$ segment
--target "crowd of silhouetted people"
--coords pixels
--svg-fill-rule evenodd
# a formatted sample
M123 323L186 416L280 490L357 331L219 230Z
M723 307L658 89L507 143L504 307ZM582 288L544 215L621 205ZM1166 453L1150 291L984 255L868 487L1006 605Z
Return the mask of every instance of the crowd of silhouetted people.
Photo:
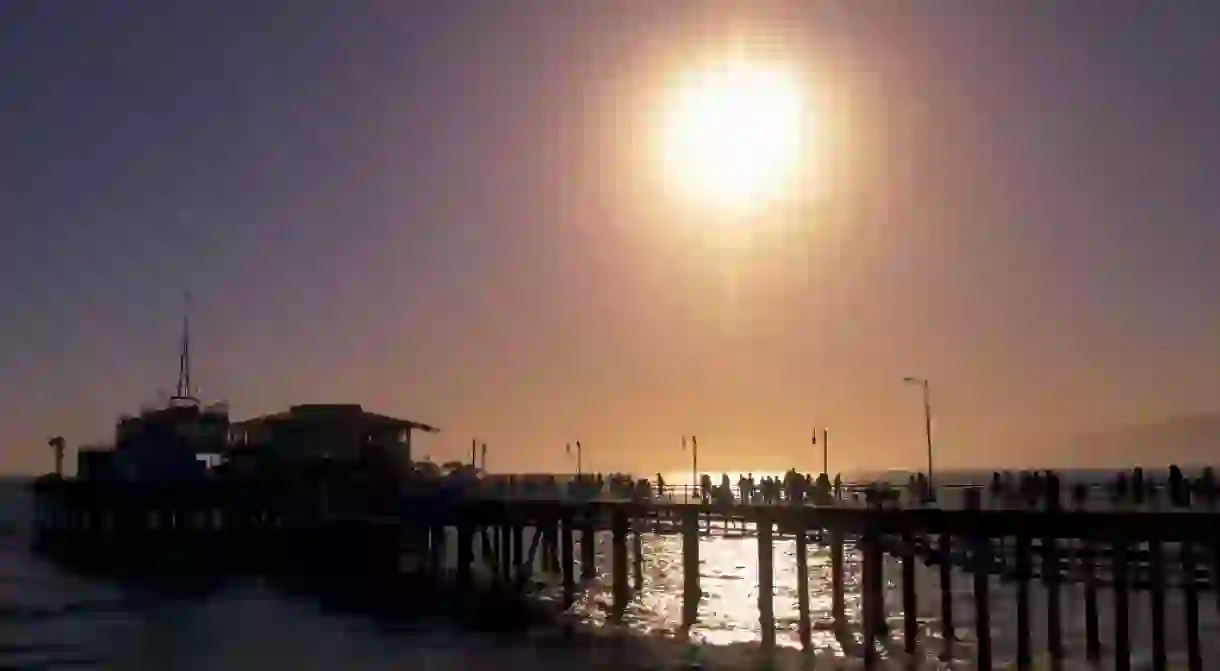
M1141 467L1116 472L1107 478L1096 479L1092 482L1078 481L1072 484L1068 493L1072 504L1080 508L1100 494L1102 499L1117 507L1166 506L1176 508L1184 508L1199 504L1214 505L1217 500L1217 484L1213 467L1204 467L1196 478L1186 477L1178 465L1170 465L1166 472L1159 473L1164 479L1149 474ZM1023 471L1018 473L1006 472L993 473L989 491L992 500L1010 507L1055 507L1063 505L1063 489L1060 475L1054 471Z
M815 476L790 469L780 477L767 475L756 479L753 473L740 474L735 483L724 472L717 483L710 474L702 474L695 485L670 485L659 472L653 481L626 473L590 473L568 478L551 475L527 476L490 476L479 487L500 494L545 498L558 497L589 500L603 498L689 502L723 505L742 504L774 505L797 504L829 505L842 502L875 506L918 506L938 499L925 473L910 475L904 486L881 481L848 485L838 473L832 479L825 473ZM1187 477L1176 464L1152 475L1141 467L1112 473L1083 476L1066 488L1059 472L1048 470L993 472L989 483L982 486L949 484L940 488L960 490L963 507L1016 508L1055 508L1105 502L1114 507L1166 507L1181 508L1202 504L1211 506L1220 501L1220 486L1211 467L1201 469L1196 477Z

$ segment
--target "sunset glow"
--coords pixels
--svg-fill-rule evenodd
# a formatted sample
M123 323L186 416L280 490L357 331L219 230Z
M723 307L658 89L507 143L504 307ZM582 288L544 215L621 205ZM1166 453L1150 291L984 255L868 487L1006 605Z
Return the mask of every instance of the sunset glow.
M740 59L731 59L716 66L685 74L672 90L666 106L662 145L662 155L666 177L681 188L688 197L735 210L760 204L784 195L800 162L805 131L803 98L795 78L777 68L769 68Z

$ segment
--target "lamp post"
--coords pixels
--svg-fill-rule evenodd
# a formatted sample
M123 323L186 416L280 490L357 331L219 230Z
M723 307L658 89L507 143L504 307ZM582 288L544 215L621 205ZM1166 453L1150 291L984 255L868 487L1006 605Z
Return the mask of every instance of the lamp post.
M823 473L829 477L828 464L828 429L823 426L822 431ZM818 429L815 427L813 431L812 439L812 443L816 445Z
M582 446L580 441L575 441L576 449L577 471L577 476L579 479L582 475ZM571 445L570 443L565 446L565 451L568 455L572 454Z
M924 409L926 442L927 450L927 485L926 500L935 501L935 490L933 482L933 450L931 430L930 393L929 383L926 378L911 376L906 376L903 381L908 384L921 385Z
M693 434L690 438L692 460L692 477L691 492L698 492L698 479L697 456L697 439ZM682 445L684 451L687 445L687 436L682 436ZM688 491L687 498L689 502L690 493Z

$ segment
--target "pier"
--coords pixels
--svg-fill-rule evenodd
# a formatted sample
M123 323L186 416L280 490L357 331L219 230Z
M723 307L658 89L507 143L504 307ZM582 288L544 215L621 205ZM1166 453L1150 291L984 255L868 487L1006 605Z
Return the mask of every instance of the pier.
M1071 508L951 510L850 505L688 503L675 496L591 499L531 493L320 481L308 486L216 480L176 483L103 482L47 476L35 482L35 542L48 553L85 562L159 561L161 568L206 557L212 570L287 570L306 580L332 580L341 575L372 588L388 577L409 573L471 595L519 599L538 573L559 578L565 609L594 572L595 537L609 532L613 618L620 617L642 584L642 534L674 534L682 537L684 627L695 622L700 598L699 537L709 533L740 533L756 538L759 563L758 610L764 648L775 644L773 544L780 539L795 539L800 641L808 649L812 640L806 547L816 542L831 552L834 627L863 631L863 641L848 652L873 667L883 660L928 655L916 609L918 564L936 569L940 579L943 659L957 658L955 624L973 622L972 657L977 669L993 668L991 604L998 590L1010 590L1017 609L1017 667L1032 668L1036 659L1064 660L1065 611L1059 594L1067 585L1084 585L1085 659L1123 669L1131 666L1130 597L1140 591L1151 595L1152 668L1167 669L1166 621L1176 617L1186 635L1187 667L1202 669L1199 626L1200 595L1215 594L1220 568L1220 515L1207 509L1106 511ZM846 548L857 550L863 560L859 622L847 622L844 596ZM901 589L901 636L891 638L884 602L887 580ZM972 612L953 612L952 582L967 581L973 593ZM1113 593L1113 630L1104 632L1099 624L1098 593ZM1046 596L1037 613L1031 604L1030 587L1038 581ZM1032 650L1033 627L1044 627L1047 650ZM900 568L892 580L884 572L887 559ZM1176 591L1172 612L1165 596Z

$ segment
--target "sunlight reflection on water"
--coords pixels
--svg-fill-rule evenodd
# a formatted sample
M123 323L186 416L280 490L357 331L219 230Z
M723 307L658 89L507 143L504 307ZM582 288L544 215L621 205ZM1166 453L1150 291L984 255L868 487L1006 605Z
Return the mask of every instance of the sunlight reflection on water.
M700 535L700 586L703 593L696 621L687 633L692 643L719 646L757 643L761 638L758 604L758 544L751 524L745 537ZM681 535L643 534L643 586L634 596L624 612L622 625L641 633L682 638L684 576ZM843 645L833 629L830 547L811 541L808 554L812 643L819 652L843 657ZM774 547L774 608L777 645L800 650L795 539L776 539ZM571 611L585 623L600 627L610 623L613 601L609 533L600 533L597 538L597 577L583 586ZM847 620L858 621L860 608L859 585L861 559L850 540L845 542L844 573L844 599ZM544 598L559 600L563 594L560 585L551 582L544 590ZM850 636L858 644L863 641L856 631Z
M733 647L756 647L761 639L758 600L758 544L751 524L745 536L721 536L718 522L716 535L700 535L700 586L703 593L696 621L687 633L682 632L684 584L681 535L643 534L643 587L633 594L620 626L632 631L718 650ZM919 651L915 660L907 660L902 641L903 621L900 563L887 555L885 567L885 612L890 634L880 642L880 657L920 668L950 669L973 668L975 634L971 578L954 569L951 592L955 618L953 660L940 659L944 641L941 629L939 569L915 563ZM850 538L844 542L844 594L846 626L837 632L833 624L830 548L812 539L808 546L811 641L817 660L859 659L862 645L860 581L863 561ZM774 540L774 608L777 646L794 652L800 650L795 539ZM596 536L597 578L578 586L577 599L570 612L593 628L612 628L611 534L603 532ZM992 645L996 669L1015 659L1015 603L1009 594L1013 586L992 577ZM1063 669L1090 668L1083 660L1082 586L1063 586L1063 635L1070 659L1060 664ZM1147 618L1140 606L1146 594L1132 597L1131 628L1135 662L1147 657ZM1220 630L1212 605L1200 605L1207 660L1220 658L1220 646L1206 634ZM1171 663L1183 654L1182 630L1175 621L1167 623ZM1113 631L1109 593L1099 592L1100 627L1103 632ZM1030 583L1031 612L1041 620L1046 597L1040 582ZM563 594L557 578L549 578L541 596L558 602ZM1034 626L1032 643L1035 653L1046 650L1045 627ZM1170 595L1167 613L1175 612L1174 595Z

